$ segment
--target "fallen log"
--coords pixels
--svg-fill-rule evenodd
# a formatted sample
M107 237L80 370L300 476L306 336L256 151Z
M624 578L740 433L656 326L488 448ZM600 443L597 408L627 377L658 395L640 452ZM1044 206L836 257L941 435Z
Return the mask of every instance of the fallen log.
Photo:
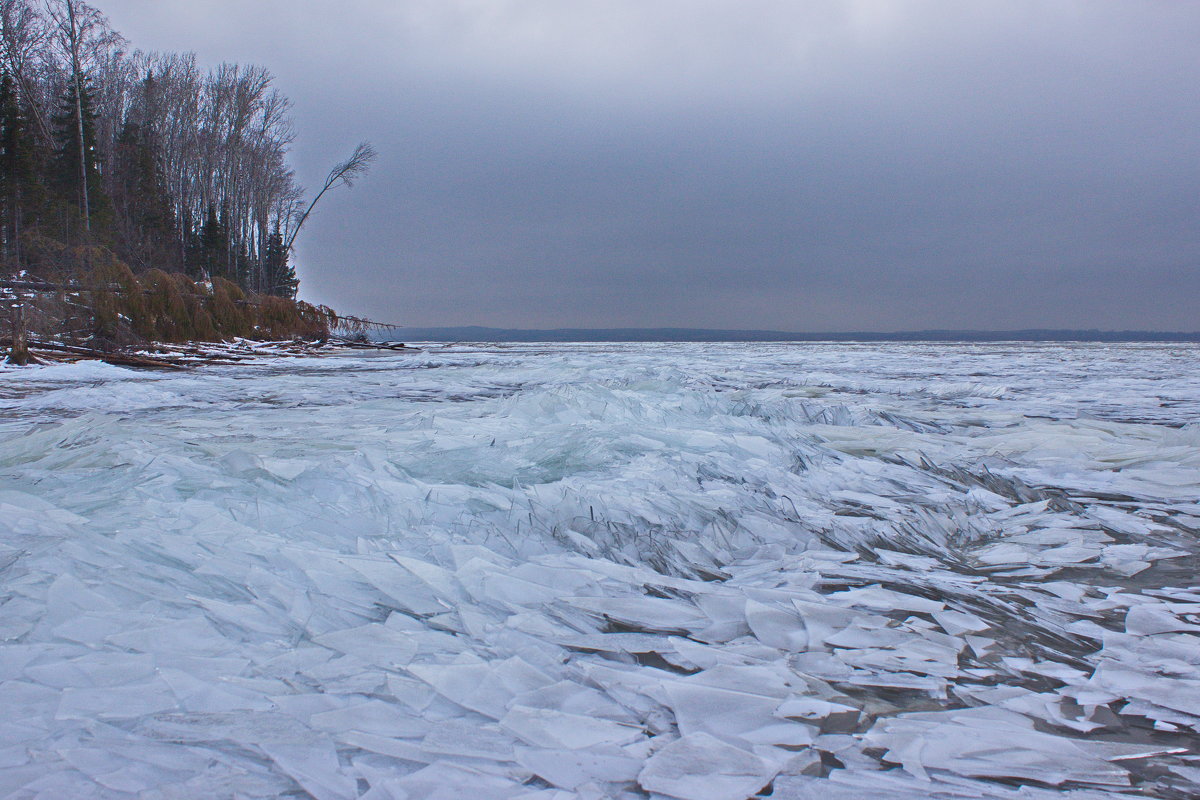
M356 340L337 338L331 338L330 341L337 346L353 349L370 349L383 350L406 351L413 351L417 349L409 347L402 343L387 343L356 341Z
M180 370L186 370L186 366L175 362L141 356L116 353L104 353L96 350L94 357L100 360L113 365L140 368L146 368Z
M148 368L182 370L187 369L186 365L171 361L117 352L110 352L79 346L39 341L29 343L34 349L63 352L98 360L117 366L125 366L139 368Z
M77 354L59 353L35 349L31 351L42 363L75 363L81 360L86 360L86 357Z
M40 292L58 292L69 293L92 292L113 292L118 293L122 291L119 286L79 286L68 284L60 284L37 280L22 280L0 279L0 288Z
M99 360L113 365L140 368L182 370L205 365L230 365L268 357L313 355L339 348L404 352L420 352L418 348L409 347L401 343L360 342L335 338L325 343L289 341L267 342L238 341L233 343L148 343L136 352L126 350L104 350L83 345L47 340L28 340L27 345L32 355L52 362L88 360ZM0 337L0 349L12 342Z
M209 360L224 360L238 362L248 360L244 356L209 348L192 345L176 345L159 343L154 345L152 349L160 353L168 354L197 356Z

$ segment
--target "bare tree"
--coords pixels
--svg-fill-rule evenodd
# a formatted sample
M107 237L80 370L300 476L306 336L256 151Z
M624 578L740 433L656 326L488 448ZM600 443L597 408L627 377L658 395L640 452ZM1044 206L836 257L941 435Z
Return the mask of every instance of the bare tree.
M43 107L41 94L38 90L38 62L43 59L50 34L45 19L33 5L31 0L0 0L0 47L2 51L4 67L12 76L20 91L35 122L38 132L45 143L50 143L53 139Z
M91 226L87 162L87 144L85 135L82 98L85 75L85 59L94 62L103 59L109 50L124 40L110 28L103 14L81 0L45 0L47 13L53 24L57 41L68 61L70 86L74 101L77 143L79 151L80 187L80 206L85 229L90 232Z
M322 188L316 195L307 208L299 217L284 242L284 252L291 252L296 237L318 202L328 191L341 185L352 187L355 181L368 171L378 154L369 142L364 141L358 144L350 157L334 166L328 175Z
M245 269L238 277L250 288L266 290L263 262L264 248L273 229L282 229L297 216L293 207L300 192L286 158L294 137L289 100L273 87L273 76L262 67L222 64L207 75L198 71L193 55L136 53L132 59L135 74L153 78L135 80L125 117L140 127L154 143L163 181L174 207L182 238L179 253L183 259L189 237L214 208L228 233L227 249L220 254L220 268L231 276L235 265Z

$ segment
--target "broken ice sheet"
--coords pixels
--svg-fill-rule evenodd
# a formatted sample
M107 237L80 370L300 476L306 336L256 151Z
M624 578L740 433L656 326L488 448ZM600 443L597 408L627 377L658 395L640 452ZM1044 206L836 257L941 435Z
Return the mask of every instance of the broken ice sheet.
M932 616L947 633L953 636L969 633L977 633L988 629L990 625L976 615L964 612L947 609L933 612Z
M913 594L903 593L877 586L869 586L864 588L847 590L829 595L829 600L839 605L863 607L879 611L895 611L938 612L945 608L945 603Z
M135 787L147 797L361 796L366 800L426 797L635 798L640 774L656 796L750 796L774 781L774 797L800 797L1085 798L1087 790L1040 787L1055 771L1110 780L1097 793L1196 793L1178 753L1135 751L1150 725L1171 745L1200 729L1195 569L1200 428L1200 358L1195 347L1032 345L613 345L441 346L420 354L337 357L142 378L117 368L71 369L0 394L0 482L0 522L0 794L80 798ZM961 708L925 721L910 717L965 703L1038 723L967 725ZM862 739L889 735L890 726L917 779ZM198 771L184 777L149 754L153 743ZM1007 548L1025 561L984 565L972 556ZM690 775L683 754L708 759L704 779ZM929 745L914 761L902 747L915 740ZM116 743L123 728L153 741ZM124 777L107 767L137 761Z
M810 635L805 622L796 611L766 604L747 598L744 609L746 622L754 636L762 643L785 651L802 652L810 648ZM812 644L818 647L821 640L817 638Z
M1168 677L1151 672L1129 668L1117 662L1104 660L1100 664L1089 681L1089 685L1117 696L1146 701L1167 708L1182 712L1191 716L1200 716L1200 677L1182 678ZM1197 671L1191 671L1191 675L1196 675Z
M389 785L395 788L395 796L402 798L429 798L435 800L446 798L464 798L471 797L504 799L517 796L525 787L523 781L490 773L478 768L457 764L452 761L436 761L421 769L399 777Z
M615 745L631 743L645 734L641 726L542 708L530 708L515 704L499 722L500 726L531 745L547 748L572 750L589 748L599 745Z
M1081 740L1073 740L1036 731L1030 719L1020 714L996 708L981 707L976 709L906 714L878 721L864 739L866 746L887 748L884 760L901 764L906 771L920 778L927 778L927 770L938 769L967 777L1018 778L1055 786L1068 782L1126 787L1130 782L1127 770L1108 762L1109 755Z
M116 687L82 688L64 688L55 716L56 719L131 719L177 709L179 702L166 681L154 680L147 683Z
M1135 635L1144 635L1179 632L1200 632L1200 624L1188 621L1189 617L1194 620L1200 617L1200 604L1190 603L1159 603L1132 606L1127 613L1125 621L1125 629L1127 633Z
M780 700L778 696L766 696L677 681L667 685L666 690L680 731L685 734L704 732L722 737L747 735L772 723L771 717Z
M527 708L546 708L584 716L608 719L619 722L636 723L636 717L628 709L616 702L603 692L576 682L564 680L548 686L532 690L515 696L514 703Z
M496 726L452 720L437 723L431 727L420 744L421 749L433 754L493 759L499 761L513 761L515 738Z
M416 645L412 637L377 623L373 623L356 628L332 632L313 638L316 643L358 657L366 663L391 668L403 666L409 663L416 651Z
M663 598L647 597L610 598L606 597L576 597L565 598L561 601L573 607L610 620L637 631L665 633L684 633L706 627L710 622L706 616L694 607L679 601Z
M706 733L695 733L681 738L658 751L648 760L638 777L638 782L644 789L684 800L743 800L766 786L773 774L773 768L755 754L726 744Z
M408 670L431 686L447 699L463 707L495 719L503 718L514 696L551 685L555 680L516 656L498 663L470 663L439 665L412 665Z
M776 778L773 784L772 800L861 800L878 796L889 800L1112 800L1114 794L1108 791L1081 789L1042 789L1026 785L1016 788L978 780L956 779L952 776L937 776L931 780L922 780L897 770L884 773L848 770L835 770L826 778L786 775Z
M573 791L588 783L604 784L633 782L644 764L642 760L629 755L618 749L591 748L587 750L552 750L519 747L516 761L547 782L564 789Z
M822 733L843 730L852 730L860 715L860 710L855 706L823 700L811 696L801 695L792 697L780 704L774 713L777 717L795 719L818 725Z
M429 724L411 713L405 706L373 699L331 710L313 714L309 721L313 728L332 732L355 731L393 738L415 738L426 734L430 729Z

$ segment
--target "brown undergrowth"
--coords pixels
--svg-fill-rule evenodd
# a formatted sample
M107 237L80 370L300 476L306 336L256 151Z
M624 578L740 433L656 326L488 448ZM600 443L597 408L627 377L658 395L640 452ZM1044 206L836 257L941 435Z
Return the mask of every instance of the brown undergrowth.
M66 280L56 281L58 291L37 293L23 297L30 334L39 338L86 344L101 349L115 349L150 342L226 341L237 338L278 341L288 339L325 340L339 324L339 317L329 308L275 296L247 293L234 283L219 277L209 282L196 282L185 275L154 269L135 275L127 265L102 248L87 248L88 252L75 253L75 262L88 265Z

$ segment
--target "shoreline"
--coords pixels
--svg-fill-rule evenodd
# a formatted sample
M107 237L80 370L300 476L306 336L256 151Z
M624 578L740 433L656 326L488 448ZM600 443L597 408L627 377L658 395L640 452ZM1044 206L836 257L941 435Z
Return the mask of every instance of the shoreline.
M419 352L420 349L400 343L371 343L336 338L324 340L274 340L262 341L239 338L225 342L190 341L185 343L151 342L108 351L56 342L32 341L28 343L29 362L25 365L15 363L7 358L0 360L1 368L76 363L82 361L99 361L117 366L146 369L181 370L208 365L230 365L264 358L315 356L353 350L378 350L398 352Z

